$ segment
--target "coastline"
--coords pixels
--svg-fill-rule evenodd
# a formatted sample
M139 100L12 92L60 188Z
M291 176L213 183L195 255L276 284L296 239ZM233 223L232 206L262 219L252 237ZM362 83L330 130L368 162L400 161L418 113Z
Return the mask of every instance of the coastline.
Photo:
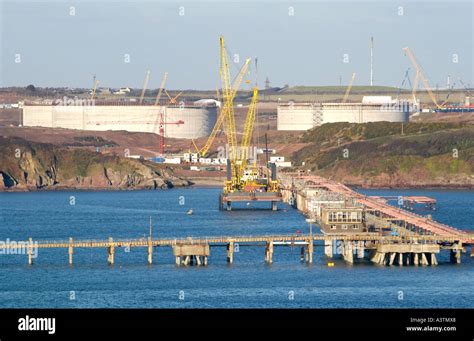
M87 187L62 186L52 187L43 187L39 188L35 187L15 187L7 189L5 188L0 188L0 193L15 193L38 192L85 191L138 191L145 190L149 191L166 190L170 190L178 188L217 188L222 187L223 181L225 181L224 177L215 178L199 177L188 177L182 179L188 181L190 185L183 185L161 188L162 187L153 188L144 186L118 187L99 187L95 186ZM386 190L451 190L474 191L474 184L459 184L446 186L446 184L419 184L395 186L391 185L390 186L379 184L381 185L365 185L349 183L343 183L343 184L355 190L359 189Z

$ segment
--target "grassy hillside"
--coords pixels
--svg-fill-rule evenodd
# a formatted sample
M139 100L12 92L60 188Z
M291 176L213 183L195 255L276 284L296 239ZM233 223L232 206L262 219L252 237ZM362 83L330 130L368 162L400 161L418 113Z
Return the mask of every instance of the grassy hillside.
M305 162L304 169L350 184L365 186L397 187L402 186L421 186L474 187L474 126L465 124L447 123L412 123L404 124L403 129L405 135L401 135L402 127L400 123L377 122L359 125L346 123L327 124L308 131L301 137L301 141L311 144L294 154L296 165Z

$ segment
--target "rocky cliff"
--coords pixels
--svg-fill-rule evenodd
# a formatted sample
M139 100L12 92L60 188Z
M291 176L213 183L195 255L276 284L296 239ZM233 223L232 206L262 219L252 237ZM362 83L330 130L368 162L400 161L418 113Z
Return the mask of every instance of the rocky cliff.
M164 165L159 165L145 161L120 157L115 155L105 155L84 149L74 148L64 148L49 144L35 143L18 138L10 138L0 137L0 190L16 190L20 191L44 189L163 189L178 186L188 186L189 182L173 175L172 169Z

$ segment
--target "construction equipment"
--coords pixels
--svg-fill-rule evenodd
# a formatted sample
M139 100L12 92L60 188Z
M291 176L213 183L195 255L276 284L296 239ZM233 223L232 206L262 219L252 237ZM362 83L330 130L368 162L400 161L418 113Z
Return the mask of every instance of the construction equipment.
M165 88L165 93L169 99L169 104L171 105L175 105L177 104L177 100L179 96L183 93L183 91L179 92L175 97L171 97L167 91L166 90Z
M416 70L416 73L415 78L413 84L412 91L412 95L413 103L417 103L416 95L419 81L420 77L420 75L419 70Z
M244 125L244 130L241 145L241 151L240 160L241 158L240 172L246 168L248 155L256 116L256 112L258 93L258 88L254 86L252 100L250 104ZM252 166L256 167L256 163Z
M99 83L99 82L97 79L94 83L94 85L91 96L91 100L94 100L95 98L97 87Z
M225 118L226 121L225 126L229 153L228 157L231 161L232 164L235 160L236 134L235 125L234 106L233 101L235 92L232 87L227 53L225 47L224 37L220 36L220 73L222 85L223 97L223 102L222 112L226 115ZM232 178L236 177L232 166ZM250 60L247 58L247 65Z
M346 90L345 94L343 98L342 103L346 103L347 101L355 79L356 74L354 73L353 72L351 80Z
M471 91L469 87L465 85L466 84L462 81L463 80L459 78L459 80L461 84L464 88L466 92L466 95L469 97L471 97Z
M227 107L223 104L219 113L215 124L205 144L202 148L198 148L193 139L192 142L197 152L201 157L205 157L213 143L217 134L225 120L227 116L227 111L226 113ZM243 66L241 68L238 74L234 80L232 87L231 96L227 100L232 102L232 112L233 110L233 101L238 90L244 77L244 76L248 69L250 59L247 59ZM220 96L218 91L216 88L217 96ZM232 114L233 117L233 111Z
M227 54L223 37L221 35L220 40L220 73L222 84L222 91L223 103L219 121L225 122L225 131L228 145L227 166L227 178L224 184L223 192L220 197L220 208L226 206L227 210L231 210L232 202L247 202L252 201L271 202L273 211L277 209L276 203L282 200L276 176L276 165L272 163L271 177L270 172L267 168L258 169L255 158L252 166L248 168L249 149L254 127L257 106L258 90L256 86L254 88L251 102L249 106L244 125L244 130L240 148L239 150L237 144L234 110L234 98L238 88L235 84L240 85L249 63L251 59L247 59L245 64L240 71L234 82L234 87L231 86L229 64L227 58Z
M154 125L153 132L156 132L159 123L159 129L160 151L160 155L164 155L165 139L165 133L164 126L168 124L184 124L184 121L180 120L175 122L165 122L164 113L165 109L164 105L159 107L160 112L156 120ZM168 76L168 72L165 72L163 76L157 96L155 100L155 106L159 106L162 93L164 90L166 93L165 86Z
M162 156L164 155L165 137L165 133L164 126L166 125L175 124L177 125L184 124L184 122L183 120L179 120L175 122L166 122L164 121L164 117L163 110L160 114L160 125L159 129L160 147L160 155Z
M411 50L407 47L406 46L403 50L409 58L416 69L417 75L422 81L424 85L425 90L428 92L430 98L435 105L438 109L442 109L443 108L443 104L439 104L434 95L432 91L428 81L423 72L414 55Z
M140 97L139 102L141 104L142 104L146 90L147 89L150 76L150 73L152 73L148 70L145 77L144 83Z
M160 86L155 102L155 106L160 104L160 99L166 83L168 77L168 73L166 72L165 72L161 83Z
M398 90L396 99L398 100L400 96L402 90L407 80L410 87L411 88L413 88L413 86L410 79L409 74L410 68L408 68L405 73L405 75L400 86Z

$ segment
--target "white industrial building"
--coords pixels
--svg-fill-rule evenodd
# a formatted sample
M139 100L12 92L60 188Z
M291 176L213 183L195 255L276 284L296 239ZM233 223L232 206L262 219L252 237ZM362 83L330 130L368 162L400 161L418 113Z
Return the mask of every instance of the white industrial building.
M277 129L284 131L303 131L327 123L341 122L360 123L385 121L392 122L407 122L409 119L409 114L413 111L411 103L392 100L390 96L365 96L361 103L293 103L279 104L277 110Z
M187 138L194 139L209 136L216 122L217 116L217 106L213 105L204 106L200 105L161 106L124 104L116 105L94 103L90 105L55 105L33 104L24 103L22 125L31 126L99 131L116 130L124 130L134 132L149 132L158 134L160 129L161 115L163 116L165 138Z

